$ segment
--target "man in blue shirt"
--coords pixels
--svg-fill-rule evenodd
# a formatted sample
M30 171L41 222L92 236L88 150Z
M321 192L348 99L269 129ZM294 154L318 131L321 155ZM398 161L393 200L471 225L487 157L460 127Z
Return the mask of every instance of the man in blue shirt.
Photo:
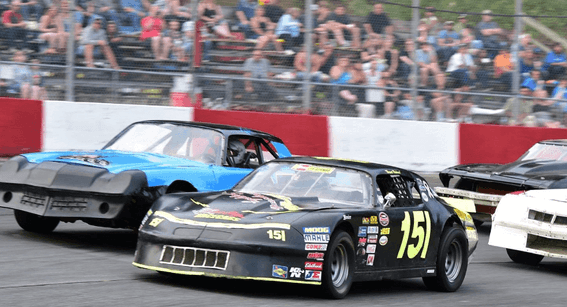
M453 30L454 21L446 21L444 24L444 29L438 33L437 42L437 51L439 58L439 62L445 62L449 60L453 54L455 54L460 44L460 35Z
M565 74L567 65L567 57L563 52L563 48L559 43L555 43L552 50L547 55L544 62L543 69L548 72L547 80L556 80L560 77Z

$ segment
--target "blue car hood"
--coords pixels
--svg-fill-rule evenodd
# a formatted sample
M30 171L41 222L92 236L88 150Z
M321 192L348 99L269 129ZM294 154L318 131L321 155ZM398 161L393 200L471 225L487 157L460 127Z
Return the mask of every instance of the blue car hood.
M139 170L144 171L153 169L175 167L175 168L184 167L205 167L208 165L203 163L156 153L138 152L127 152L111 150L97 150L99 151L83 152L70 151L68 152L47 152L24 154L23 155L30 163L55 162L82 165L107 169L111 173L118 173L128 170Z

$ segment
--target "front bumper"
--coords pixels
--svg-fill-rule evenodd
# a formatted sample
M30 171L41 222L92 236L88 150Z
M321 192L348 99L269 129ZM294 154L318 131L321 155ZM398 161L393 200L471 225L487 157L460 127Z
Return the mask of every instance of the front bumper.
M155 243L139 238L133 265L139 268L176 274L226 278L282 282L316 285L321 285L320 277L323 271L310 271L305 268L306 259L305 255L299 256L291 254L269 253L260 253L247 252L228 248L221 243L214 246L201 247L162 243ZM318 277L320 280L307 280ZM196 242L196 245L203 245Z

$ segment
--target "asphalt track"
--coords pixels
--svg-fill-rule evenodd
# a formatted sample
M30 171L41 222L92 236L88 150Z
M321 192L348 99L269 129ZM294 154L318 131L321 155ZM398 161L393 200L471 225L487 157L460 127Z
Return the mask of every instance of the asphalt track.
M354 284L349 295L345 299L336 301L320 298L318 287L266 282L259 282L193 277L189 278L175 278L136 268L131 265L137 236L131 231L99 228L82 223L62 224L52 234L42 235L25 232L17 225L10 210L0 209L0 307L9 306L220 306L342 306L492 306L565 306L567 299L567 261L546 258L538 267L532 267L515 264L507 256L505 250L487 245L490 224L479 227L480 244L469 267L463 286L456 293L440 293L427 290L420 279L392 280ZM432 187L440 184L435 175L426 175Z

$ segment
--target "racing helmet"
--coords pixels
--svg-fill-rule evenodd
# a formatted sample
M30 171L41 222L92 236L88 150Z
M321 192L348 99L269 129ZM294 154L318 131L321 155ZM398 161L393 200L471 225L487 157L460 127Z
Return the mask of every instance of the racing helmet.
M227 158L229 163L233 166L239 166L243 164L245 159L246 149L243 143L237 140L229 140Z

